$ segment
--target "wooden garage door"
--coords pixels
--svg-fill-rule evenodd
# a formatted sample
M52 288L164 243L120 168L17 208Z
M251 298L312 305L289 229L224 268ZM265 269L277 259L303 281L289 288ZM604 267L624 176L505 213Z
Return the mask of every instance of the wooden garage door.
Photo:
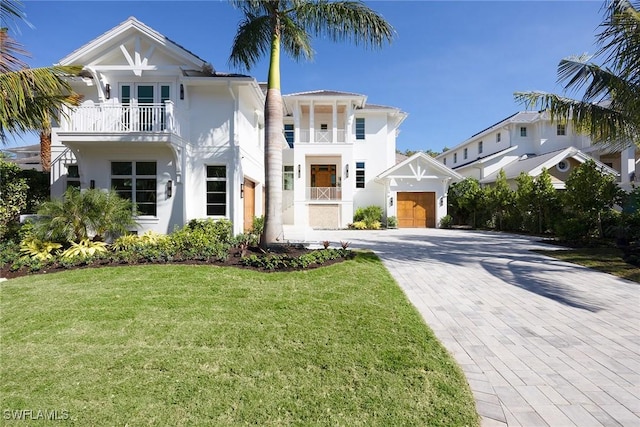
M253 224L253 219L255 215L255 183L245 178L244 183L244 230L247 231L251 229Z
M435 192L403 192L397 194L397 212L398 226L401 228L435 228Z

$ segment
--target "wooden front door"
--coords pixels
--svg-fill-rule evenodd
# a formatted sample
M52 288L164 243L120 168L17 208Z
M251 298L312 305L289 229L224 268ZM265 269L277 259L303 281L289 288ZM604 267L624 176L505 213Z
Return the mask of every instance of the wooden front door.
M255 183L245 178L244 183L244 232L249 231L252 227L253 223L253 219L255 216Z
M427 227L431 228L435 227L435 192L404 192L397 194L397 209L398 227L403 228L423 228Z

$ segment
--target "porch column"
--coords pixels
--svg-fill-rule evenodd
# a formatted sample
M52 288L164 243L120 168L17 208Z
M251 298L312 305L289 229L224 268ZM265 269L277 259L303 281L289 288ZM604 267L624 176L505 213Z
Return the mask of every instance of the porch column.
M333 125L332 132L333 130L332 141L334 143L338 142L337 135L338 135L337 128L337 101L333 101L333 112L332 117Z
M315 116L314 107L314 102L315 101L311 100L309 110L310 117L309 120L309 133L310 131L309 142L314 144L315 140L315 133L314 114Z
M300 105L296 101L295 108L293 109L294 125L294 144L298 142L300 142L300 123L301 109Z
M353 107L352 102L349 102L346 109L345 126L345 142L350 143L352 142L352 136L353 114Z

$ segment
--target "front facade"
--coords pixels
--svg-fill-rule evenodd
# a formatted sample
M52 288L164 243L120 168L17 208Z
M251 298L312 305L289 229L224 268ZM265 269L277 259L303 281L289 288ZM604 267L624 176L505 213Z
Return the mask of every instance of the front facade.
M195 218L227 218L233 222L233 231L237 234L251 227L253 218L264 213L264 90L252 77L217 72L202 59L132 17L61 60L60 65L82 64L82 75L71 80L73 89L84 97L81 106L63 112L52 132L51 194L59 198L68 187L106 189L113 188L122 196L132 200L137 208L138 233L150 230L165 234ZM396 136L406 114L396 108L367 104L365 95L331 91L316 91L284 95L285 119L283 157L283 224L301 228L346 228L357 208L373 205L383 206L386 216L396 215L398 203L411 204L412 196L419 197L418 204L433 205L445 196L449 181L460 176L446 168L438 169L438 185L432 186L435 174L426 179L422 169L412 177L404 176L402 185L388 171L396 166ZM404 222L408 226L434 226L446 212L439 208L429 209L424 221ZM413 159L410 167L424 167L422 159ZM417 196L408 193L431 193ZM407 186L407 179L416 181Z
M540 174L544 168L548 170L555 188L563 189L565 181L572 169L590 159L595 161L603 172L616 176L621 187L627 191L637 182L640 165L640 154L632 147L621 152L606 152L593 145L589 137L575 132L571 123L560 123L552 121L548 112L524 111L515 114L478 133L460 144L438 155L436 159L465 177L472 177L484 184L494 183L500 170L504 170L511 184L515 186L515 179L522 171L534 177Z

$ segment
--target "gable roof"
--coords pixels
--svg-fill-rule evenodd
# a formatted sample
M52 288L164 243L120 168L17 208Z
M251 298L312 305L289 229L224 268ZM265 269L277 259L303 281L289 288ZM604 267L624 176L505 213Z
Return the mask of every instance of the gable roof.
M413 176L405 176L405 178L414 178L418 181L424 178L428 179L439 178L447 178L456 180L462 180L463 176L444 165L432 157L422 152L418 152L393 166L380 174L375 178L380 180L397 177L395 173L407 165L412 169ZM425 175L425 172L422 168L423 165L433 169L439 174L437 177Z
M283 96L336 96L357 97L366 97L365 95L349 92L338 91L330 90L326 90L317 90L300 92L288 94Z
M502 168L504 171L507 179L515 179L523 172L535 177L541 174L543 169L549 169L567 158L572 158L581 163L591 160L595 161L597 166L605 173L616 176L620 174L618 172L574 147L568 147L568 148L547 153L541 155L523 156ZM499 171L497 171L480 180L481 183L490 183L495 182Z
M123 22L82 46L60 60L58 65L71 65L75 64L90 65L91 60L93 55L110 44L120 39L126 38L127 34L136 32L142 34L165 48L174 56L186 62L186 65L191 65L196 69L201 69L207 62L177 43L131 16Z

